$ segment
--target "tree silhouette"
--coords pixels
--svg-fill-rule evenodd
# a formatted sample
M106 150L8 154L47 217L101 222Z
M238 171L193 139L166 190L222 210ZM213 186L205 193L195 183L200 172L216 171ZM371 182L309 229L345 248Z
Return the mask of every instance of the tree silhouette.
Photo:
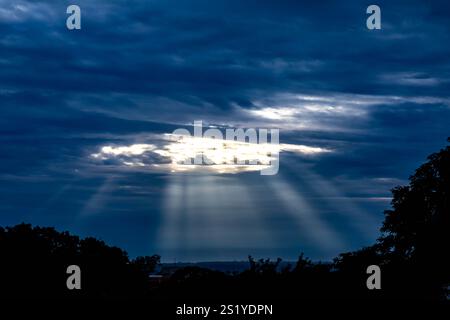
M409 186L396 187L393 191L392 210L385 210L385 220L381 229L384 234L379 241L385 253L391 253L405 259L434 256L437 252L442 257L444 252L448 253L450 244L449 240L450 202L450 146L428 157L429 161L418 168L414 175L410 177L410 182Z
M429 291L429 295L442 295L442 289L450 284L450 157L450 147L449 146L429 156L428 161L417 169L414 175L410 176L410 185L399 187L392 190L393 196L392 204L393 210L385 210L385 220L381 229L383 234L378 241L380 250L392 263L402 265L411 272L420 283L415 286Z
M132 259L132 264L142 272L147 275L149 275L155 271L157 267L162 263L160 263L161 257L158 255L154 255L152 256L142 256L138 257L133 260Z
M364 267L373 264L382 266L385 281L384 296L389 297L406 297L444 299L446 295L446 289L450 282L450 232L450 147L449 146L429 156L427 162L419 167L411 177L409 185L396 187L392 191L392 209L385 211L385 218L381 230L382 234L375 245L354 252L342 254L335 260L335 267L344 274L349 284L355 279L355 275L363 276Z
M139 268L130 263L126 252L116 247L110 247L102 241L92 238L81 239L66 232L58 232L53 228L47 228L33 227L28 224L22 224L12 227L0 228L0 255L1 259L0 268L0 296L59 297L131 297L141 295L147 290L147 277ZM79 265L82 272L82 290L69 291L66 286L66 270L69 265Z

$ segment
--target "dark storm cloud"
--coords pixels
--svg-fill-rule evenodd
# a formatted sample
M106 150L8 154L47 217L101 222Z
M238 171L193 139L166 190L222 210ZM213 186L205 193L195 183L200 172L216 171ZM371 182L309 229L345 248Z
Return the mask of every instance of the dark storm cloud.
M21 2L26 9L14 20L2 19L2 71L0 78L4 87L65 92L74 95L120 93L162 96L189 104L201 105L210 103L217 107L228 108L232 102L246 107L251 105L255 94L268 95L281 91L332 91L373 94L392 94L393 87L400 94L412 94L407 82L401 82L401 73L414 71L424 77L435 78L437 83L431 87L416 86L414 94L445 95L449 88L448 35L446 23L427 23L438 12L445 12L444 4L382 3L384 30L380 32L369 32L365 27L365 3L324 2L314 5L293 1L240 3L236 1L221 3L176 1L144 2L128 5L120 1L79 1L83 15L83 30L71 33L64 27L65 11L64 1L51 5L39 2L27 7L28 2ZM12 12L21 11L9 2L5 10ZM40 10L48 14L33 17L33 11Z

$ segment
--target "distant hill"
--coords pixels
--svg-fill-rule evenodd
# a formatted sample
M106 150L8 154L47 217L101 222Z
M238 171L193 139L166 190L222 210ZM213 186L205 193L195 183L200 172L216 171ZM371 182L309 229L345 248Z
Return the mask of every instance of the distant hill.
M250 268L249 261L213 261L209 262L188 262L166 263L161 263L161 273L165 273L170 274L174 272L179 269L187 267L194 267L192 266L208 269L222 272L227 273L240 273ZM297 262L283 261L279 264L279 269L283 269L290 266L294 267Z

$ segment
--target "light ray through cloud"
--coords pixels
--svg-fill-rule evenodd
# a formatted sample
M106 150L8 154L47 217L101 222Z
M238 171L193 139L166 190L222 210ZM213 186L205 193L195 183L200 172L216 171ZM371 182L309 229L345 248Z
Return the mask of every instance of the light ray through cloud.
M101 184L97 190L86 203L80 213L79 218L83 217L90 216L94 215L98 213L101 213L103 208L110 199L111 201L111 193L115 190L116 184L116 177L110 176L105 178L104 182Z
M329 226L327 222L317 215L317 213L304 197L299 193L295 191L295 187L291 185L287 182L282 180L277 176L276 178L268 180L268 185L270 186L271 192L275 193L278 198L282 200L282 204L287 210L283 214L288 214L296 224L299 231L305 234L309 241L318 247L323 252L329 254L336 251L345 246L344 240L340 237L338 233Z
M378 220L367 212L350 198L345 196L343 192L337 187L329 180L326 179L315 173L304 165L297 163L294 170L293 165L286 161L285 164L288 169L290 168L289 173L297 178L299 185L304 185L321 199L324 199L322 205L326 205L333 199L333 204L330 210L338 215L344 215L347 223L352 226L353 230L366 239L372 241L374 236L370 230L375 230L374 226L378 226L380 222L378 218ZM336 203L340 204L337 207Z
M202 174L192 175L183 173L178 175L174 175L170 178L164 195L165 209L165 214L162 221L157 243L161 245L160 249L170 261L173 258L180 259L195 256L204 250L216 252L215 259L227 259L226 255L221 251L224 247L247 251L260 247L271 247L271 241L272 235L269 227L265 225L258 214L258 206L250 201L249 190L239 180L235 175L224 177L217 175L206 175Z

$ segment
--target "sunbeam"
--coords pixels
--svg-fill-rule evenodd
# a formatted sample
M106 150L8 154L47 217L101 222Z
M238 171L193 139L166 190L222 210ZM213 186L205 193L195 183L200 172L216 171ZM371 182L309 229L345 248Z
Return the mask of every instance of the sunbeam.
M322 177L318 174L314 172L305 165L300 163L296 163L295 169L289 161L285 161L284 164L290 175L296 178L299 184L304 186L313 192L312 197L317 197L324 200L320 203L323 205L330 206L330 211L338 215L345 217L347 223L351 227L353 231L358 233L359 235L367 240L373 240L373 232L378 229L379 221L375 217L370 214L350 198L345 196L345 194L338 188L329 180ZM332 198L333 204L329 203ZM338 204L337 199L339 199Z
M86 203L78 216L83 217L94 215L97 213L101 212L111 194L114 190L116 185L115 180L117 179L113 176L108 176L103 183L98 189L91 197Z
M329 254L337 251L346 245L343 239L330 227L328 223L321 218L306 199L300 193L296 191L295 187L288 182L277 176L273 179L269 179L267 182L272 192L280 199L283 206L287 209L284 213L290 216L290 217L296 224L297 229L306 236L309 241L316 245L323 252Z
M179 174L170 176L164 197L164 216L162 220L159 234L157 238L161 250L168 259L178 259L197 255L203 251L214 252L212 255L217 259L227 259L226 253L223 252L223 248L233 248L251 253L252 249L270 247L272 238L269 227L265 226L258 213L259 209L257 205L251 201L250 190L234 175L223 176L199 174Z

